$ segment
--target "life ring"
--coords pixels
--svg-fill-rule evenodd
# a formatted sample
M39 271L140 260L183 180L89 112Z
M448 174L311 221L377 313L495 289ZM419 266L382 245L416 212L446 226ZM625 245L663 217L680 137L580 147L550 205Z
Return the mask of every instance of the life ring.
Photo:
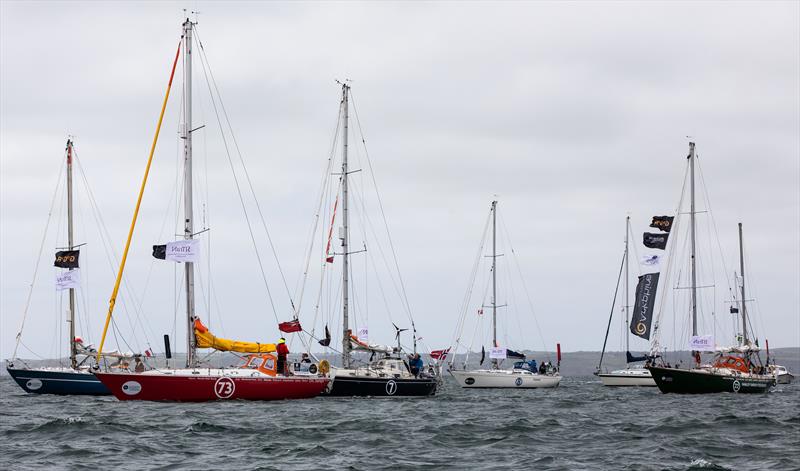
M327 360L323 360L319 362L319 368L318 366L319 371L321 374L325 374L329 373L330 369L330 364Z

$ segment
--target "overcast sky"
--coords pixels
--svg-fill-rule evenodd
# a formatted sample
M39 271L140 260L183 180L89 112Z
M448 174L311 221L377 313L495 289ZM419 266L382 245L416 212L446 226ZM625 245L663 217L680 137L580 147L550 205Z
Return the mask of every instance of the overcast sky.
M654 215L673 213L681 192L690 135L697 145L727 270L738 266L736 222L744 222L749 281L758 304L757 334L775 347L800 346L800 5L796 2L530 2L339 2L1 2L0 16L0 355L11 356L68 135L75 135L77 152L117 253L121 253L179 35L184 8L200 11L198 28L291 290L302 273L305 247L336 121L340 91L334 79L350 79L418 332L430 348L445 347L452 338L490 201L497 195L548 349L558 340L567 351L600 349L623 246L625 216L630 213L637 238ZM200 68L195 64L195 126L208 126L195 134L199 201L207 204L213 244L212 281L226 337L270 341L279 335L264 292ZM151 340L160 351L159 335L174 331L173 267L150 257L150 245L171 239L174 228L162 229L165 213L173 220L181 73L179 68L126 273L130 289L145 296L141 312ZM42 357L64 353L63 309L53 292L52 251L64 245L65 221L57 201L23 341ZM78 242L86 242L81 334L97 344L114 276L97 233L88 199L79 199ZM289 301L262 235L258 238L279 317L287 321ZM370 340L391 343L392 329L376 304L369 313ZM542 348L533 321L524 314L515 348ZM704 280L719 287L713 297L719 313L725 308L724 278ZM128 327L122 311L118 323L123 334Z

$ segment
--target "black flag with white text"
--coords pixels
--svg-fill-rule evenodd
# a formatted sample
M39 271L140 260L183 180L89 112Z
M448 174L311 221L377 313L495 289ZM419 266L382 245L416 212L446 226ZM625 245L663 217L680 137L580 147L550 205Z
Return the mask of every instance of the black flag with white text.
M665 249L669 235L669 233L654 233L645 232L643 235L643 243L645 247L656 249Z
M635 304L630 326L631 333L641 338L649 340L658 283L660 273L649 273L640 276L636 289L635 296Z

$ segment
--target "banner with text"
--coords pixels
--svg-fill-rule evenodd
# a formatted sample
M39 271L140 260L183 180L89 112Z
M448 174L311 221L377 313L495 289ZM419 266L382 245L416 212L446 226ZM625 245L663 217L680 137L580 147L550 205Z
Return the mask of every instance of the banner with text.
M674 216L653 216L652 221L650 227L656 228L668 233L670 232L673 224Z
M690 350L697 351L714 351L715 347L715 343L713 335L700 335L696 336L693 336L690 338L689 345Z
M360 327L359 327L357 331L357 335L358 339L364 342L368 342L369 335L368 334L368 327L364 326Z
M630 328L631 333L641 338L649 340L655 302L659 277L659 273L650 273L640 276L636 289L635 296L635 304L632 316Z
M181 262L198 262L199 260L201 247L199 239L186 239L167 243L166 248L165 259L170 261Z
M658 270L661 260L661 256L656 254L648 254L642 256L640 260L640 264L644 271L649 271Z
M490 351L490 358L493 359L505 359L507 356L507 349L504 347L492 347Z
M78 288L80 284L80 269L75 269L73 270L65 271L60 273L56 275L56 290L59 291L63 290L70 289Z
M643 244L645 247L664 250L666 247L669 235L669 233L657 233L643 232Z
M62 268L79 268L79 260L80 250L67 250L65 251L57 251L54 266Z

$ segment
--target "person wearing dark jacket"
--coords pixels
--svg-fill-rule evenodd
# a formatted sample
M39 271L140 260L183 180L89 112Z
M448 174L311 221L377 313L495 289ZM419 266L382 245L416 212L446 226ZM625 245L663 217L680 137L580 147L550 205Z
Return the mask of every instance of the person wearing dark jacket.
M411 358L409 362L410 371L415 377L419 376L420 372L424 366L424 364L418 353L415 353Z
M277 372L280 374L286 375L286 371L287 357L289 350L286 344L285 338L281 337L278 342L276 349L278 358L277 365Z

